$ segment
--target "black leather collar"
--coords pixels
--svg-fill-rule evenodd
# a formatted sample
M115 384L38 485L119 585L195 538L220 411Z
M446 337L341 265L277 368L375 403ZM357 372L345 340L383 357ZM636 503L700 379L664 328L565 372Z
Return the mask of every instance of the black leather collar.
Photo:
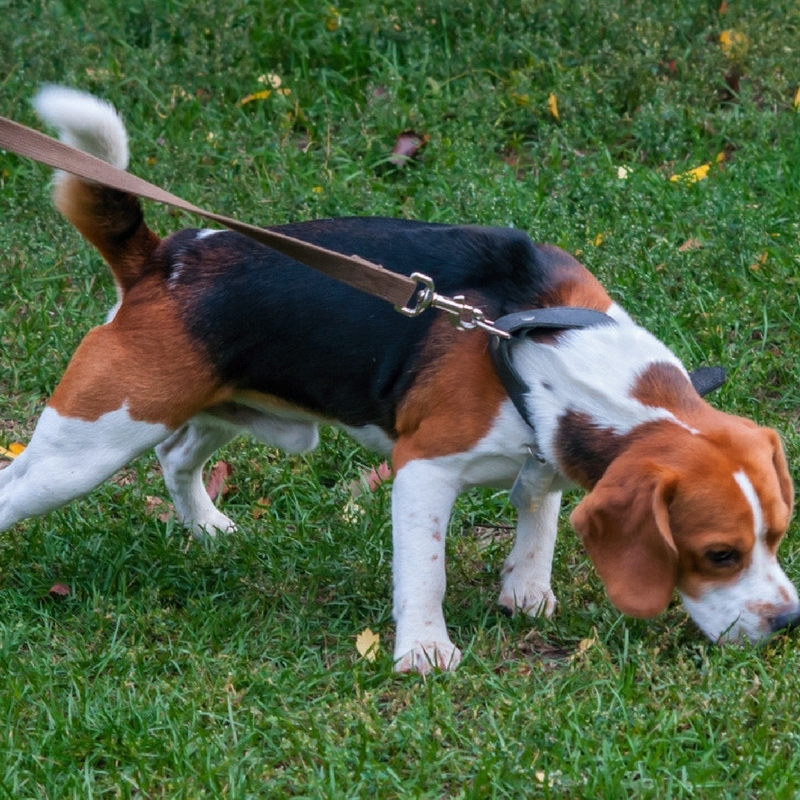
M507 339L496 336L490 337L489 351L496 371L509 397L524 420L531 428L535 428L525 403L525 395L531 390L513 365L510 354L513 346L532 332L581 329L603 325L616 324L614 318L596 310L573 307L551 307L509 314L495 321L494 326L511 334L511 338ZM690 374L691 381L697 392L702 396L720 387L726 381L726 372L723 367L699 367Z
M506 391L520 415L531 428L535 428L525 403L525 395L531 390L513 365L510 354L513 345L529 334L538 331L552 331L578 329L616 323L610 316L598 311L584 308L568 307L550 307L513 313L502 317L494 322L494 326L511 334L510 340L493 335L490 340L490 353L494 367Z

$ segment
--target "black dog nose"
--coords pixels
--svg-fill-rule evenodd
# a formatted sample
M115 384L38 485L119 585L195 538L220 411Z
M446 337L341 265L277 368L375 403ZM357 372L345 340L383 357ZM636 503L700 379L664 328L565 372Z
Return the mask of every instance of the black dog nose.
M793 610L779 614L770 620L771 629L774 632L791 630L800 626L800 607Z

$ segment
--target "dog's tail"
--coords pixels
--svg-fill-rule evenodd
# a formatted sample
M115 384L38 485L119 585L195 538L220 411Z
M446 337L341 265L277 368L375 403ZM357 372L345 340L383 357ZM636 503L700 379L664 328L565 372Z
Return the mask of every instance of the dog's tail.
M107 262L122 294L135 284L160 240L145 224L141 204L136 196L100 185L57 170L54 185L54 200L57 207L100 252ZM68 88L50 85L43 87L34 100L35 109L43 120L58 129L62 141L108 162L117 168L124 169L128 166L128 150L127 135L121 118L111 105L89 94Z

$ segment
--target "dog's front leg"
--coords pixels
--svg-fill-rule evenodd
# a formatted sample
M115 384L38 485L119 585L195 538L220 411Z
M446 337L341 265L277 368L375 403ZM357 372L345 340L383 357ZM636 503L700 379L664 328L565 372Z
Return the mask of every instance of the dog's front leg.
M417 672L424 675L433 669L453 670L461 660L461 653L451 642L447 632L442 606L446 583L445 570L445 539L452 507L461 485L457 477L442 464L420 459L407 462L395 475L392 497L394 602L394 616L397 624L395 654L395 670L399 672Z
M551 588L551 574L561 496L561 491L548 493L536 511L520 510L515 543L504 565L502 573L502 586L498 603L512 613L519 610L531 615L544 614L549 617L555 609L556 599Z

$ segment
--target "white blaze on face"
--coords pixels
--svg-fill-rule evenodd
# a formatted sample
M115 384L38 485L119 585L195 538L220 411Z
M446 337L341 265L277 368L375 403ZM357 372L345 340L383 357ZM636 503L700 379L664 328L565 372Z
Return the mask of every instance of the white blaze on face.
M749 565L733 580L717 587L708 588L695 599L682 593L683 604L703 632L712 640L737 641L748 640L755 642L771 634L770 620L798 603L797 591L778 564L775 554L767 548L764 515L758 495L745 471L739 471L732 475L752 510L754 542Z

